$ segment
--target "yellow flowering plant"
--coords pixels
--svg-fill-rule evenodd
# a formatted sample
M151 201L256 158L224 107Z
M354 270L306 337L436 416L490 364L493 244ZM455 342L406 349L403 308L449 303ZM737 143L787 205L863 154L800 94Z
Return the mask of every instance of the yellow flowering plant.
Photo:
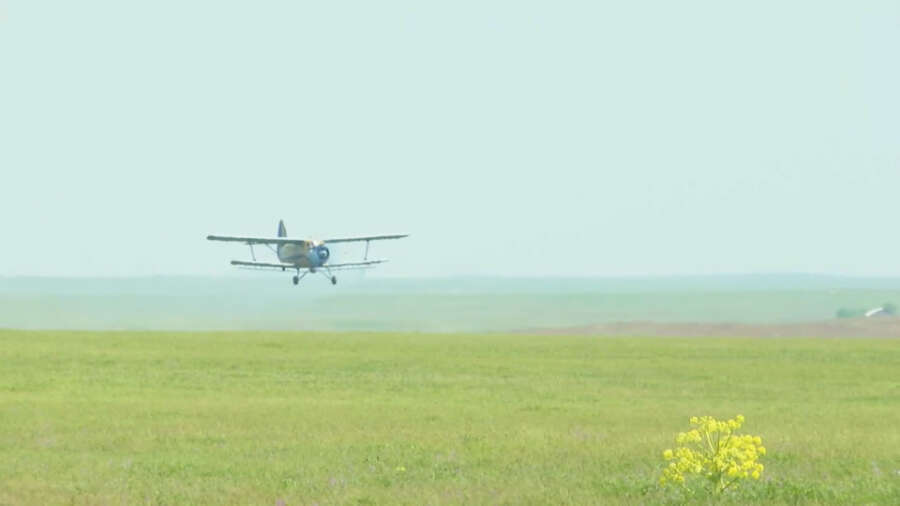
M738 414L733 420L720 421L710 416L694 417L690 418L691 430L677 434L675 441L678 446L674 449L666 449L663 453L663 457L668 463L659 480L661 485L679 485L687 487L687 481L692 475L704 477L714 493L720 493L730 488L736 488L740 480L753 479L758 480L765 466L757 461L767 453L759 436L739 435L735 432L743 425L744 417Z

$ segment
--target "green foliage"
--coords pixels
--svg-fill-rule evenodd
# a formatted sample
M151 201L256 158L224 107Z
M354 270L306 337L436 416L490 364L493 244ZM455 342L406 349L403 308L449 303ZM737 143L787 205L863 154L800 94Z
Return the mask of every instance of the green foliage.
M860 309L841 308L837 310L836 315L837 318L855 318L864 316L866 310Z
M900 494L900 412L896 378L900 357L896 341L880 339L605 339L564 336L234 332L222 333L0 331L0 504L412 504L655 504L684 501L677 491L657 487L659 450L669 441L670 421L697 412L751 412L755 431L766 436L765 476L717 499L720 504L895 504Z

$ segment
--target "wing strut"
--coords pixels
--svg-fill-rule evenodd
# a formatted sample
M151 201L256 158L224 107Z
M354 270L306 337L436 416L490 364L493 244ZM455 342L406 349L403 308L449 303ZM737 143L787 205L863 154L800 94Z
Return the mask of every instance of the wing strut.
M371 240L367 240L366 243L366 248L364 257L364 261L367 260L368 253Z
M253 245L251 244L249 244L249 246L251 254L253 261L256 261L255 253L254 252Z

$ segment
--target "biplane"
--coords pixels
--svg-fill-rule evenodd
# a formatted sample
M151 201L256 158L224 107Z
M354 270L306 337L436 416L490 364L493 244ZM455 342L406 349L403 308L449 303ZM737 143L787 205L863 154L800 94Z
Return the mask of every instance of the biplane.
M408 236L408 234L378 235L324 239L311 239L289 238L283 220L278 223L277 237L255 237L208 235L207 239L211 241L236 242L247 244L250 248L252 261L231 260L232 265L245 268L272 269L297 272L291 280L295 286L308 274L319 272L335 285L338 279L331 271L346 269L365 269L387 261L383 259L375 260L368 260L369 246L372 241L400 239ZM328 263L331 253L327 245L338 243L349 243L352 242L366 242L366 247L363 261L332 264ZM277 255L278 263L257 261L253 245L265 245Z

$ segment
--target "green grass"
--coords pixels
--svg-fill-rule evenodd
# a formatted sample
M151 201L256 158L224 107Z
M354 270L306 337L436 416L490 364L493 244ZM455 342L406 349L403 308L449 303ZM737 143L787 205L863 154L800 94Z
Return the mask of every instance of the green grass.
M745 431L762 436L767 449L765 478L724 499L730 503L900 503L900 346L889 340L620 339L486 335L260 333L120 333L4 331L0 333L0 504L303 504L654 503L679 501L679 495L656 487L662 452L691 415L746 416Z

